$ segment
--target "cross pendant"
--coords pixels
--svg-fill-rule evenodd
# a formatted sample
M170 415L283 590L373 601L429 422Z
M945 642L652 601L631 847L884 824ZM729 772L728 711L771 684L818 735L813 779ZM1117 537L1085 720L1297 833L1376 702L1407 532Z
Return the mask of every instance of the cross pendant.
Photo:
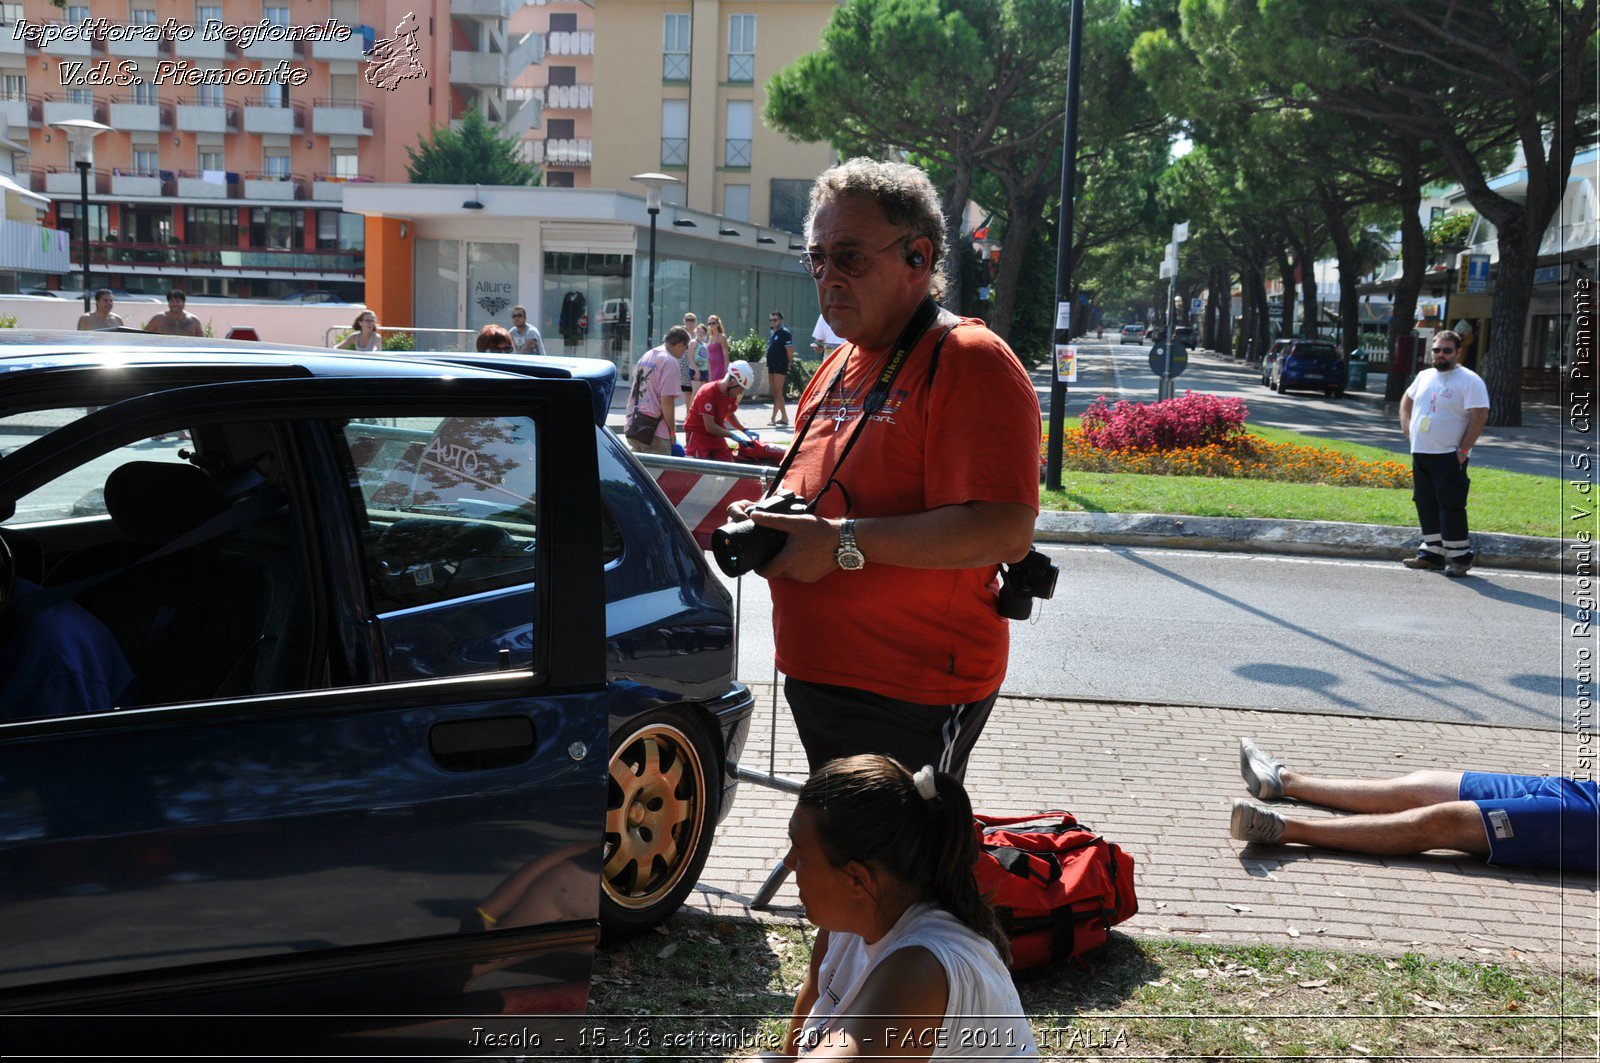
M841 403L835 416L836 427L836 431L842 430L842 426L848 415L848 405Z

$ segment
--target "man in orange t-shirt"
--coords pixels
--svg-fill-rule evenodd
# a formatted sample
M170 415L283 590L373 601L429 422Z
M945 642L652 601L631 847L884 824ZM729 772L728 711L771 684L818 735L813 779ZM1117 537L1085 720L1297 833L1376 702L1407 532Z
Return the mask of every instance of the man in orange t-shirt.
M871 751L894 756L913 770L930 763L959 777L1004 678L1009 642L1007 623L997 612L998 564L1021 560L1030 550L1038 504L1039 404L1029 377L1007 345L979 321L940 313L918 340L906 334L941 290L945 227L937 195L924 172L912 166L856 158L824 172L814 186L804 265L816 280L821 311L844 343L817 371L801 400L795 426L805 433L781 486L819 503L804 516L755 514L756 523L788 533L786 546L758 572L770 581L778 666L786 675L785 691L812 769L836 757ZM840 456L860 423L864 404L903 340L912 348L842 465ZM750 504L740 502L729 511L741 517Z

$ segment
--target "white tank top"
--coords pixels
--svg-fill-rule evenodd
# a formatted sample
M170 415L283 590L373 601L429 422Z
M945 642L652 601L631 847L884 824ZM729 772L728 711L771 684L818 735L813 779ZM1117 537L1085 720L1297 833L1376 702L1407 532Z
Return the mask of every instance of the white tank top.
M811 1047L828 1044L827 1031L835 1017L848 1015L868 976L885 957L899 949L915 945L927 949L943 966L948 984L948 1003L937 1044L930 1059L986 1058L1039 1059L1039 1053L1010 974L993 945L945 911L924 901L910 906L888 933L869 946L859 935L833 932L818 975L818 1000L802 1027L801 1056Z

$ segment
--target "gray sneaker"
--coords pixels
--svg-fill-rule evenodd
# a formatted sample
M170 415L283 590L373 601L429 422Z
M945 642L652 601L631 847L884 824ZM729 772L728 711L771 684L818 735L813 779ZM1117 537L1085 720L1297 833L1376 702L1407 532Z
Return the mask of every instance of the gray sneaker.
M1230 833L1233 838L1248 842L1275 844L1279 842L1285 830L1285 820L1279 813L1255 804L1246 799L1238 798L1233 803L1230 825Z
M1452 561L1446 567L1444 571L1447 577L1458 578L1464 577L1468 574L1471 564L1458 561Z
M1241 774L1251 795L1261 800L1275 801L1283 798L1282 770L1284 765L1272 758L1250 740L1241 738L1239 742L1239 757Z

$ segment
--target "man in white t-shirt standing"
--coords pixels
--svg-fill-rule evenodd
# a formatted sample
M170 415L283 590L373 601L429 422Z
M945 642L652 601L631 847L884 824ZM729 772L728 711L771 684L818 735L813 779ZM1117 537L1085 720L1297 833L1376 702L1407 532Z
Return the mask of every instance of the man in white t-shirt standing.
M513 325L508 331L513 340L513 353L540 355L544 354L542 337L537 327L529 323L527 312L524 306L518 305L512 308L511 313Z
M1465 577L1472 563L1466 507L1470 481L1466 470L1471 450L1487 421L1490 404L1486 383L1475 372L1460 365L1462 338L1452 330L1441 330L1432 336L1433 367L1422 371L1406 390L1400 405L1400 426L1409 436L1413 462L1413 494L1423 538L1417 555L1402 561L1407 568L1443 570L1448 577Z
M845 342L842 338L835 334L824 316L819 314L813 330L811 347L819 357L824 359Z

